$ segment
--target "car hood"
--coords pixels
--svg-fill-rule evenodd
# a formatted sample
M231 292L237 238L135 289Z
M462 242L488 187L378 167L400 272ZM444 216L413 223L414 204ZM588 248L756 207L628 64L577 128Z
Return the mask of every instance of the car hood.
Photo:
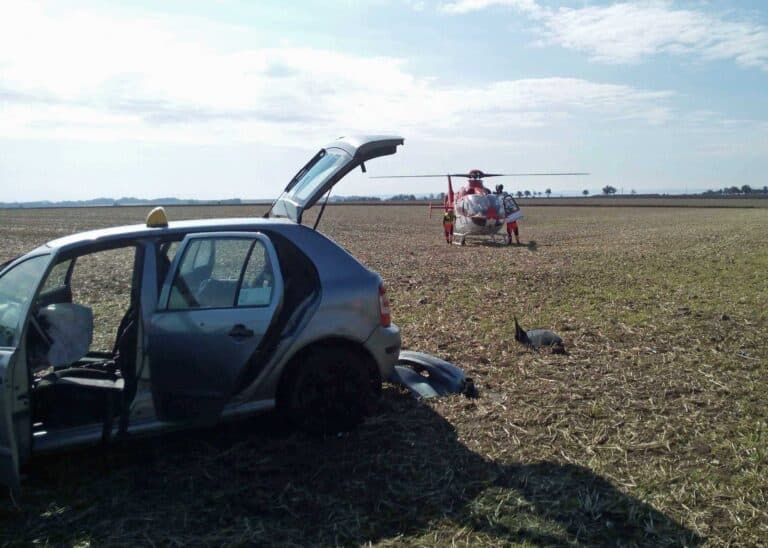
M350 137L342 137L330 143L323 148L295 175L275 202L269 213L269 217L285 217L301 224L303 212L310 208L327 192L348 173L361 164L377 157L395 154L398 146L404 144L404 138L397 136L354 136Z

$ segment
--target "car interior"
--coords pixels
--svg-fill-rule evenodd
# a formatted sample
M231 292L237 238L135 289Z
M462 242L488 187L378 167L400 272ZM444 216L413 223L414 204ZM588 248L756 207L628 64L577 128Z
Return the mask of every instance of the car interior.
M45 432L101 423L103 437L109 437L116 419L121 420L121 426L127 425L128 407L135 393L136 366L139 324L137 317L139 297L140 247L130 246L117 249L92 251L78 256L62 257L50 272L33 307L27 337L27 363L29 371L34 433Z
M117 423L123 431L127 428L129 407L136 393L139 370L139 306L141 273L143 262L141 246L124 244L118 248L92 249L59 258L47 276L32 310L26 342L34 436L77 427L102 425L102 439L108 439ZM276 249L284 282L283 305L253 360L264 364L276 347L282 333L293 329L320 295L319 277L312 261L283 235L268 234ZM211 308L232 306L237 282L227 275L227 265L213 258L225 251L220 244L203 239L185 253L191 258L183 261L170 298L169 308ZM250 261L254 271L245 273L237 305L258 306L269 302L273 284L268 257L265 253L263 259ZM160 244L157 249L157 288L159 294L179 245L178 237ZM258 370L242 377L237 388L242 389L250 383Z

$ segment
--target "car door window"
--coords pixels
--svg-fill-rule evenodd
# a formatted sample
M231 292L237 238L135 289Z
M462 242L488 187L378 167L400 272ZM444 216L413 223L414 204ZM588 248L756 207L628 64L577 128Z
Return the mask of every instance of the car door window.
M194 239L185 249L171 287L168 309L173 310L216 308L228 308L238 306L265 306L271 304L274 273L269 260L267 251L262 241L245 238L229 238Z
M244 273L237 301L237 306L267 306L271 303L273 295L275 274L267 250L261 241L255 241Z
M30 302L50 260L49 256L45 255L29 259L17 265L0 277L0 347L15 347L18 342L18 337L21 324L21 318L26 305Z
M72 259L60 262L54 266L46 279L40 294L44 294L61 290L66 288L67 276L72 263Z
M26 307L32 299L50 258L46 254L25 261L17 265L3 275L0 279L0 347L14 347L18 344L19 329L21 325L21 317Z
M120 324L131 306L131 294L136 264L136 245L129 245L111 249L96 251L86 251L76 257L70 275L71 303L91 309L93 316L93 339L89 349L93 352L112 352Z

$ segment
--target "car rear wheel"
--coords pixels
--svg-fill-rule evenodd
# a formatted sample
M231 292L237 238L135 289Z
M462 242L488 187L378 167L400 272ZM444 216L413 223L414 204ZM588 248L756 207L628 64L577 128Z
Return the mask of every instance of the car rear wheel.
M328 345L313 347L292 367L278 397L278 407L293 424L311 433L324 434L348 431L359 425L374 409L381 390L381 381L377 370L368 357L349 347Z

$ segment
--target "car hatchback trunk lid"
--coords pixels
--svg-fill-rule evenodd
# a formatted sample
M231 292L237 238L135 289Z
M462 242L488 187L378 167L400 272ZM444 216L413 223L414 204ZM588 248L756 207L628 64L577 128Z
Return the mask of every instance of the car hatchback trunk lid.
M311 207L327 192L348 173L361 164L377 157L395 154L398 146L404 144L404 138L396 136L356 136L339 138L322 149L295 175L275 202L265 216L270 217L284 217L301 224L304 211Z

